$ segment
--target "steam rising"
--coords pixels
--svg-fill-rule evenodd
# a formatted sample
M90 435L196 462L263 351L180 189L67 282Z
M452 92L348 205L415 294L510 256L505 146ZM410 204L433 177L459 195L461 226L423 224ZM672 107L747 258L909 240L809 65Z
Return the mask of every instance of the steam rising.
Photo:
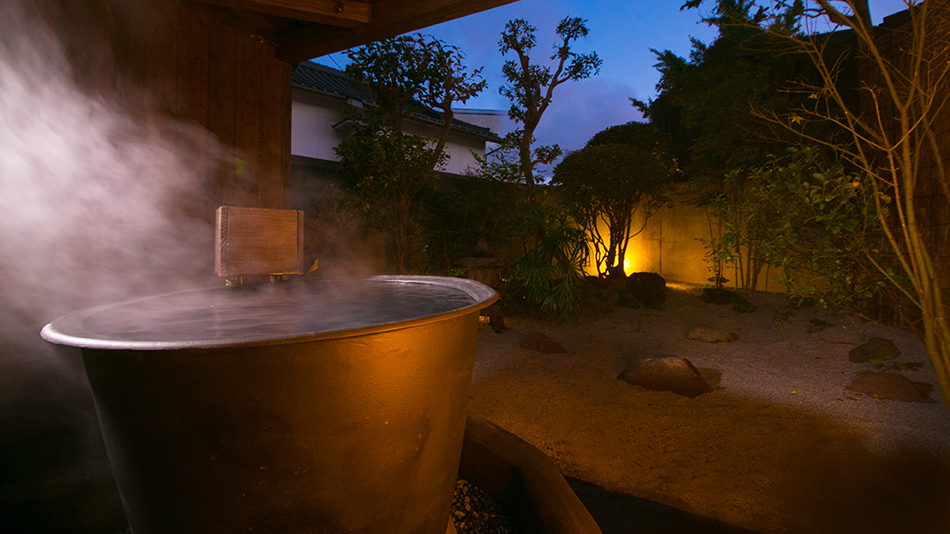
M204 188L209 161L217 161L217 142L208 132L174 121L154 111L152 96L114 77L96 88L78 89L64 47L53 29L37 13L48 6L43 2L3 0L0 4L0 429L0 444L64 427L80 428L89 445L98 443L97 428L79 358L61 358L38 336L41 326L63 314L100 303L213 283L213 206ZM114 72L105 50L93 50L102 72ZM122 102L137 102L134 119L124 112ZM192 161L191 146L202 149L200 166ZM120 96L105 87L122 88ZM18 461L14 458L4 458L4 465ZM90 47L101 42L90 36Z
M0 190L0 238L4 325L14 315L19 323L42 323L77 307L186 286L199 278L207 285L212 253L212 232L200 210L209 204L201 196L205 170L204 163L196 167L178 147L213 146L208 133L141 109L134 119L125 115L122 105L108 95L82 92L72 84L72 72L60 44L50 27L30 17L18 3L4 3L0 10Z

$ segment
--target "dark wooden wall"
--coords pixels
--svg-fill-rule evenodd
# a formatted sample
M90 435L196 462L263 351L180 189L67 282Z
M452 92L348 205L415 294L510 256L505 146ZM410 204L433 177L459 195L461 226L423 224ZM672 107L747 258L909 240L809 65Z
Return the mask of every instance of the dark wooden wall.
M130 114L143 121L156 120L155 112L212 132L218 143L198 135L181 135L177 147L182 154L205 169L205 183L195 183L195 195L205 198L212 211L206 215L210 221L217 205L280 208L290 205L291 65L274 58L274 47L226 10L174 0L50 0L41 8L62 40L77 82L89 92L120 101Z
M950 176L940 177L934 159L934 153L925 140L914 140L914 147L921 157L914 199L918 221L945 295L945 302L950 305L950 200L943 190L941 179L950 181ZM911 46L913 29L906 13L900 13L887 18L877 29L876 41L884 57L903 72L911 72L910 58L906 52ZM896 294L886 302L882 311L882 319L895 323L916 321L921 315L906 298ZM950 36L947 32L947 8L944 4L937 17L930 17L933 31L927 48L931 54L935 52L942 53L942 60L946 62ZM934 131L942 158L950 158L950 107L945 106L936 118ZM880 72L867 62L862 65L861 79L873 86L883 84ZM865 91L862 101L865 115L871 115L874 111L874 102ZM892 105L886 98L880 98L882 116L895 116ZM944 79L939 86L938 100L948 98L950 83ZM890 139L898 139L898 125L895 119L889 132ZM899 235L900 228L895 225L894 232Z

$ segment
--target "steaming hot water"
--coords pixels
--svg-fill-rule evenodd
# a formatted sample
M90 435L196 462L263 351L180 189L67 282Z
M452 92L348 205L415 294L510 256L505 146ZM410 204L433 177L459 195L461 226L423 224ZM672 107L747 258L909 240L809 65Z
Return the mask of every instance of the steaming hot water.
M170 349L197 346L208 347L284 339L381 325L426 317L471 306L476 300L463 290L442 285L413 283L388 283L378 280L369 279L360 281L300 281L277 284L221 288L173 293L90 309L63 317L44 329L43 336L76 346L90 348Z
M185 291L94 308L64 316L43 328L42 337L81 354L124 509L133 532L342 532L401 534L442 534L446 529L465 431L479 311L499 298L495 291L472 280L435 277L376 277L358 281L299 280L284 283Z

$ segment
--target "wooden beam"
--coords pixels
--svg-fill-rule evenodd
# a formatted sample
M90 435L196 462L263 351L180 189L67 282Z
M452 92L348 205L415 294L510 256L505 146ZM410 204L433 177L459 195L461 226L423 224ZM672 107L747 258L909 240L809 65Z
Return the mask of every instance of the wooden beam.
M267 14L338 27L352 27L367 24L371 19L371 5L366 2L355 0L193 0L195 2L242 10Z
M335 28L318 25L309 25L276 37L277 48L275 54L278 59L292 64L413 31L510 3L516 0L381 0L372 5L372 20L367 24L349 28Z

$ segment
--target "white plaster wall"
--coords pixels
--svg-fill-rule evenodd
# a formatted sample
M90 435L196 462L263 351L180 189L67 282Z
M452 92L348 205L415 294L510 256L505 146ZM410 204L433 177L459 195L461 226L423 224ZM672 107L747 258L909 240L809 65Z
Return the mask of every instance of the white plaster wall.
M480 156L484 156L485 150L485 143L483 139L453 131L449 136L444 149L450 158L445 165L437 170L455 174L463 174L468 167L475 167L477 162L471 153L472 149ZM408 133L425 136L431 139L433 146L441 133L441 127L430 123L407 121L402 128Z
M515 130L518 124L508 117L507 110L481 109L472 109L460 108L458 109L453 109L456 119L473 124L489 128L495 133L502 137L509 132Z
M339 161L333 149L344 139L343 133L333 130L332 125L344 120L348 106L344 100L300 88L294 86L292 94L291 153L294 155L326 160Z
M344 139L347 130L337 131L331 127L344 119L351 108L342 98L326 95L294 86L292 96L291 152L293 155L325 160L339 161L333 149ZM463 174L468 167L473 167L478 164L472 154L473 150L481 156L485 154L485 141L477 137L451 132L445 148L451 159L439 170L456 174ZM436 141L441 130L436 125L418 122L406 121L404 128L405 132L426 136Z
M463 174L469 167L473 168L477 167L478 163L472 153L473 151L481 157L484 157L485 151L485 141L459 135L450 134L449 140L446 145L446 150L449 154L451 158L442 170L446 172L457 174Z

